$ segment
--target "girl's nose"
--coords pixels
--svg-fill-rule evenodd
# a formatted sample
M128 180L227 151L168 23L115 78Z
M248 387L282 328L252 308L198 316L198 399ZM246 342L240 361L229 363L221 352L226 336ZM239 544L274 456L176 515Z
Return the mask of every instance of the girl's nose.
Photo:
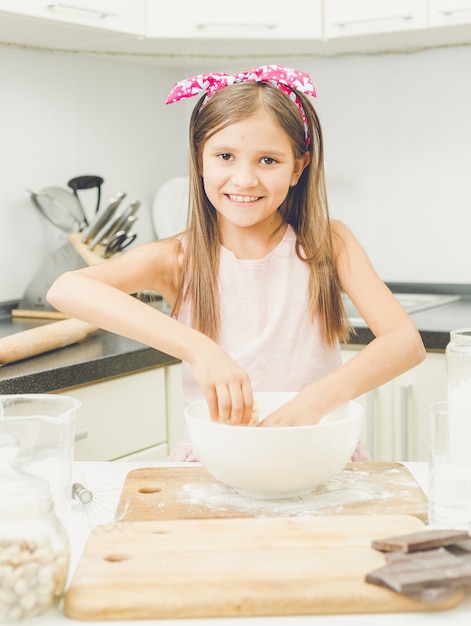
M255 169L252 165L240 163L237 167L233 170L232 181L238 188L243 189L248 189L257 186L258 182L258 177L256 173Z

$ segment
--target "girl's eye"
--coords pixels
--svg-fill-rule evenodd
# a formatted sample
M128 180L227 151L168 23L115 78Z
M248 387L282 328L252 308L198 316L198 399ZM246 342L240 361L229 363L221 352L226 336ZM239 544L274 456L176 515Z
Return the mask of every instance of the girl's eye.
M262 163L268 165L270 165L276 163L276 161L274 158L268 157L263 157L261 160Z
M228 161L232 158L232 155L229 153L222 153L218 155L221 160Z

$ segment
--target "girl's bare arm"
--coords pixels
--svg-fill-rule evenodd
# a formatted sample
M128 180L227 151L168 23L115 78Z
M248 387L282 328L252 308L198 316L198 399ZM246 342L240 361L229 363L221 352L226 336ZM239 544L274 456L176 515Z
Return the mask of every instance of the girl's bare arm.
M166 240L139 246L120 257L102 264L63 274L52 285L47 295L48 302L60 311L96 326L142 343L188 362L209 404L212 417L227 420L249 422L252 416L253 401L251 386L246 372L235 363L224 350L202 333L198 332L130 295L146 289L153 290L166 298L170 305L174 304L179 286L181 257L177 240Z
M374 340L367 345L351 360L327 376L303 390L297 397L278 410L264 421L264 425L287 425L317 423L324 415L341 405L390 380L420 363L425 357L425 351L421 337L412 321L391 292L376 273L362 247L349 229L339 222L333 222L333 228L338 272L342 285L375 336Z

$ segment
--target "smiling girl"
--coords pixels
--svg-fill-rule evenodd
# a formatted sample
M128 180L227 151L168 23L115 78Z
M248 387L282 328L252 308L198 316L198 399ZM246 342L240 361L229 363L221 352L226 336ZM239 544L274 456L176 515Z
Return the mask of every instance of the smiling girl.
M280 66L265 66L233 76L214 74L196 76L176 84L166 102L202 94L192 114L190 124L190 215L187 231L174 237L141 245L112 261L61 275L48 292L48 301L57 309L95 325L146 344L183 360L183 390L187 404L205 397L213 419L245 424L251 421L254 391L298 391L297 396L261 422L261 426L315 424L328 412L406 371L423 360L425 353L421 338L413 323L375 271L355 237L342 223L330 220L324 178L322 131L309 97L316 94L308 74ZM348 339L351 330L342 305L341 291L347 292L376 338L346 364L341 363L340 342ZM129 294L150 289L162 295L172 307L172 316L165 315ZM189 440L184 440L171 456L171 460L195 460ZM355 460L366 459L368 454L358 447Z

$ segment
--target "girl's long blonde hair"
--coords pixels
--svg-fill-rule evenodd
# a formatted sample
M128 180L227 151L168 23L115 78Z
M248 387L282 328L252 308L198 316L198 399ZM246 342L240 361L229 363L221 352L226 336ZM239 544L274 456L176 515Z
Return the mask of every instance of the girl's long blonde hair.
M291 187L279 210L284 221L292 226L296 234L296 254L310 267L310 316L312 321L318 315L327 344L333 345L337 339L346 340L351 332L341 299L341 289L334 257L324 173L324 151L321 127L317 114L307 97L297 91L309 125L310 143L306 148L304 123L296 104L284 93L270 83L256 82L241 82L222 89L205 102L205 96L199 100L193 111L190 122L190 193L191 203L188 229L185 234L183 273L180 290L173 312L175 316L184 302L191 304L193 327L214 339L218 336L220 321L217 283L220 243L217 212L205 194L199 164L205 142L213 135L224 128L252 116L262 108L290 137L295 158L303 157L309 150L310 162L305 168L296 186Z

